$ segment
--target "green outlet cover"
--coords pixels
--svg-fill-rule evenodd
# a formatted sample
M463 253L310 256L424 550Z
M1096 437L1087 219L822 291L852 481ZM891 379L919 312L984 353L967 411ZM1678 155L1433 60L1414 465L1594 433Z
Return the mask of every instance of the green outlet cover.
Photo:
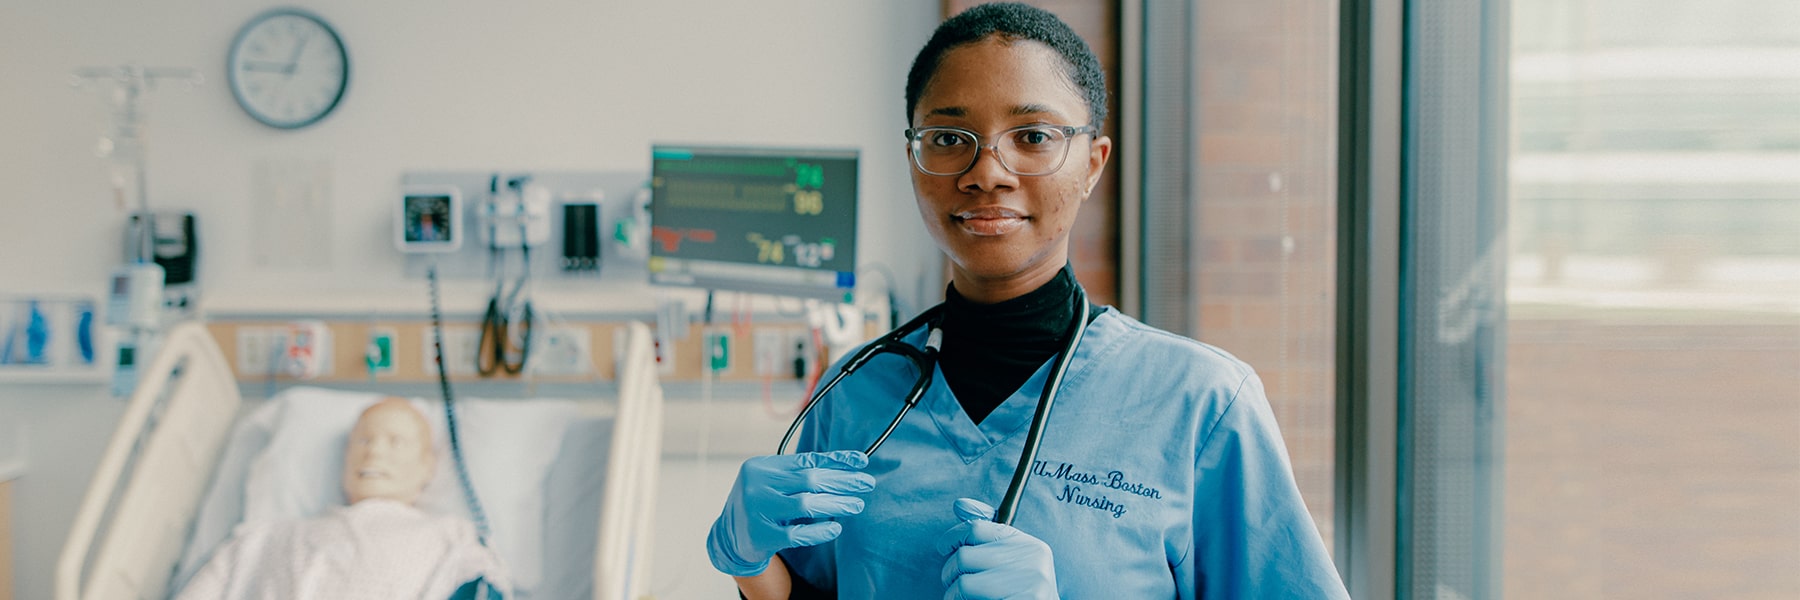
M730 366L730 334L717 333L712 335L709 347L710 357L709 364L712 372L722 372L728 370Z

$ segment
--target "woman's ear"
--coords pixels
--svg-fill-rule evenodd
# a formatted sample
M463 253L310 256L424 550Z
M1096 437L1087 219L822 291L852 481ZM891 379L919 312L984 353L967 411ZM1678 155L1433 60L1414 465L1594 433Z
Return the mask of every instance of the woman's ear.
M1087 185L1087 193L1091 195L1098 182L1109 159L1113 143L1110 137L1100 136L1094 139L1090 146L1090 153L1088 162Z

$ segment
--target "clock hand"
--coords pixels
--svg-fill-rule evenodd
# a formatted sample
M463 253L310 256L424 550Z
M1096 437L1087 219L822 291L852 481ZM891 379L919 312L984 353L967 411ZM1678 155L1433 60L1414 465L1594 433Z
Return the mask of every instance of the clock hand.
M311 37L310 33L303 35L297 44L285 69L285 73L291 77L295 70L299 59L305 46Z
M240 64L242 69L248 71L272 72L285 73L290 72L291 67L287 65L265 61L244 61Z

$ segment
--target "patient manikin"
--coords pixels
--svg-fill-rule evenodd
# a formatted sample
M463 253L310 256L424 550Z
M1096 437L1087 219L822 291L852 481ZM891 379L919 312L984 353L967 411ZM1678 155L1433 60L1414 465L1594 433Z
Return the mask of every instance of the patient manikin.
M473 589L464 585L479 578L502 593L508 592L508 576L494 552L480 544L472 525L464 519L427 514L413 505L434 473L436 459L427 420L406 400L389 397L365 409L349 436L341 482L348 504L313 519L241 525L230 541L216 552L176 599L180 600L247 599L414 599L437 600L463 596Z

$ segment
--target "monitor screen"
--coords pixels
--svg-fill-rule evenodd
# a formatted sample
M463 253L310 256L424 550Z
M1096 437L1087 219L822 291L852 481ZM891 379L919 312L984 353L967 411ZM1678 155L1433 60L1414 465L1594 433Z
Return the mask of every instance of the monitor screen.
M409 195L404 197L405 207L404 234L406 243L427 242L444 242L453 240L449 224L452 217L450 211L452 203L448 195Z
M826 299L848 302L855 282L856 254L858 154L856 150L814 150L655 146L652 158L651 242L650 277L653 283Z

